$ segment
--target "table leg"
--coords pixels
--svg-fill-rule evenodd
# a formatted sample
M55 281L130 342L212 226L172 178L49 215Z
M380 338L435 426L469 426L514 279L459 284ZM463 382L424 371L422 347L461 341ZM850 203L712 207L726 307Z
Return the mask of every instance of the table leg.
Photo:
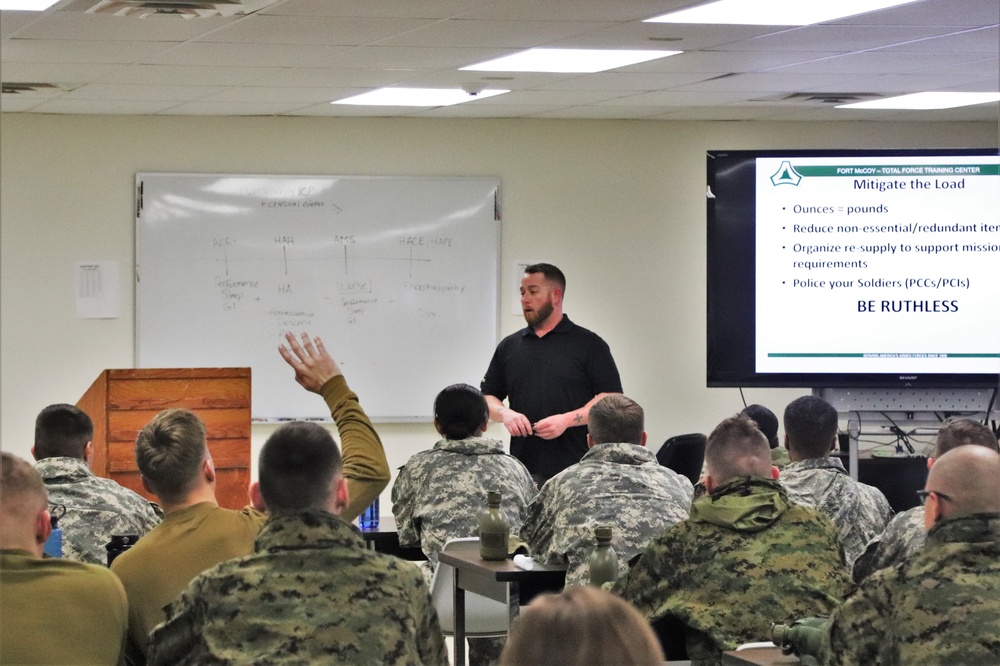
M455 566L453 578L454 651L455 666L466 666L465 621L465 590L460 587L460 580L461 572L459 568Z
M520 582L513 581L508 584L508 636L519 615L520 603Z

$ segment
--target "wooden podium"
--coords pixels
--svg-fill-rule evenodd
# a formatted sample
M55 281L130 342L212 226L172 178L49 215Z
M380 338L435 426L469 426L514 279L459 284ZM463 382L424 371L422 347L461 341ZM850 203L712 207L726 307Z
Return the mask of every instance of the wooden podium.
M134 447L137 434L157 413L167 408L182 407L194 411L206 424L208 444L217 472L216 494L220 505L238 510L249 504L251 417L251 368L191 368L187 369L111 369L103 371L76 404L92 418L94 425L92 470L96 475L112 479L155 502L155 497L143 489L135 460Z

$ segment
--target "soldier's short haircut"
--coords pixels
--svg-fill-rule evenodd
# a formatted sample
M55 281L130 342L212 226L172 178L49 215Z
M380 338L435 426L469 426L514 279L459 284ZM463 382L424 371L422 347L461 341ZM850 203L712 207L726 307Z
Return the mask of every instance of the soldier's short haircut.
M535 263L527 266L524 270L524 274L535 274L539 273L543 275L547 281L556 285L565 293L566 283L566 278L562 271L554 265L546 263Z
M642 437L644 430L644 411L638 403L621 394L611 394L602 398L590 408L588 419L588 432L594 444L599 444L621 442L638 445L642 445Z
M709 473L717 485L737 477L748 476L771 478L771 460L769 447L766 438L749 417L736 415L721 422L709 435L706 446L705 459Z
M434 404L434 418L443 436L451 440L459 440L474 436L488 419L488 409L486 401L481 391L467 384L461 383L446 387L436 397Z
M984 446L994 451L1000 452L1000 446L996 437L988 426L967 418L949 418L939 430L936 438L935 451L935 457L940 457L945 453L959 446L968 445L975 445Z
M935 491L949 499L941 499L947 506L947 516L951 518L974 514L988 513L993 514L1000 512L1000 455L994 450L974 445L961 445L947 452L939 458L931 468L926 485L927 490Z
M775 414L765 406L757 404L751 404L743 409L740 414L748 417L755 422L757 426L766 437L771 449L775 449L779 447L778 432L778 420Z
M816 396L808 395L793 400L785 409L783 419L785 433L788 439L788 447L804 458L823 458L829 455L834 440L838 430L838 417L836 409L828 402Z
M176 408L161 411L141 430L136 439L136 459L139 470L160 498L169 502L181 502L193 488L207 452L206 427L200 418L190 410Z
M293 422L281 426L268 438L260 452L258 468L260 491L270 513L295 513L310 509L325 509L331 490L332 479L343 471L341 457L337 444L328 431L316 423L304 422Z
M46 407L36 416L34 441L35 455L38 460L53 457L62 457L83 458L86 445L92 440L94 428L91 418L84 412L75 406L68 404L54 404Z
M36 513L47 505L47 489L39 472L28 462L8 452L1 452L0 457L0 512L5 518L26 518L29 514L33 518Z

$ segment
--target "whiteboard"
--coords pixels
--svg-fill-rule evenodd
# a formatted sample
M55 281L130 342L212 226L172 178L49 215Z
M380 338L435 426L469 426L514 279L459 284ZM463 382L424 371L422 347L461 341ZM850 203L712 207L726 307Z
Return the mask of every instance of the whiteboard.
M138 173L136 180L136 367L252 367L252 412L255 420L329 419L323 402L294 383L294 372L276 352L286 330L320 335L371 418L379 421L430 420L435 395L446 386L460 381L478 386L498 341L499 180L495 178L447 178L175 174Z

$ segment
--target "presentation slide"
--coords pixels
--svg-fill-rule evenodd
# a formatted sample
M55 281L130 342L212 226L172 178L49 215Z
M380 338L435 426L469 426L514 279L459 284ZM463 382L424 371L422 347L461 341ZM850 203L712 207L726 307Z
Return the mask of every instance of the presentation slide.
M996 157L887 157L759 158L756 163L756 371L760 373L803 372L830 373L1000 373L1000 160Z

